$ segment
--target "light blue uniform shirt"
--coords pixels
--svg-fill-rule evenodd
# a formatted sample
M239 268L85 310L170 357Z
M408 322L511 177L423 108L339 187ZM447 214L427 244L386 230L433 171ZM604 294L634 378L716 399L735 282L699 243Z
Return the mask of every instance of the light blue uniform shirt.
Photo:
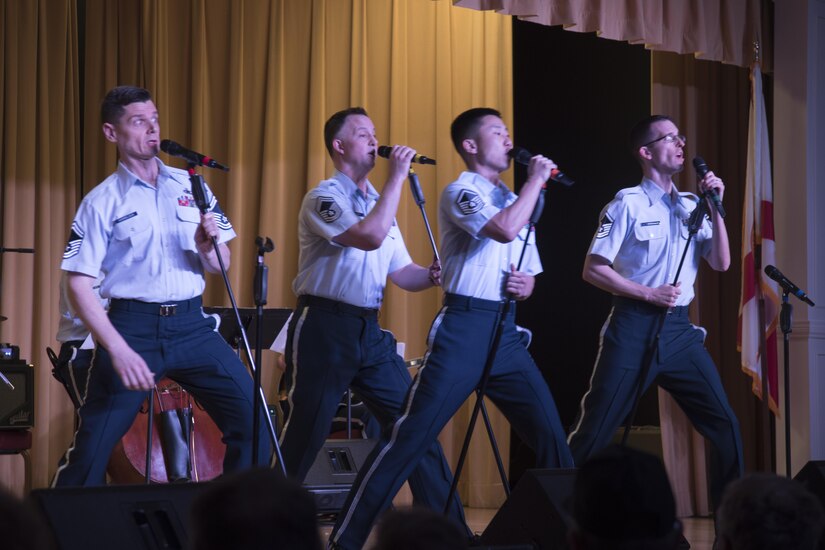
M371 183L367 182L366 196L348 176L337 170L332 178L322 181L304 197L299 216L298 232L300 249L298 273L293 283L293 289L296 295L313 295L361 307L377 309L381 306L387 275L413 263L395 220L379 249L368 251L339 245L331 240L363 219L374 207L379 196Z
M441 196L438 216L440 232L442 264L442 286L445 292L463 295L488 300L499 301L507 296L504 289L511 264L518 266L525 240L529 238L524 258L520 271L532 275L540 274L543 270L535 242L535 231L528 235L528 225L523 228L511 243L501 243L478 234L488 221L518 197L501 182L493 183L477 173L466 171L445 189Z
M588 254L594 254L605 258L619 275L637 283L653 288L673 283L689 234L687 222L691 212L696 208L699 198L691 193L678 193L666 194L661 188L649 179L643 179L640 185L620 190L615 197L600 213L600 225L592 241ZM694 285L700 258L710 253L713 226L706 216L701 227L691 241L691 248L686 257L679 276L681 294L674 305L679 306L689 305L694 296Z
M89 331L74 311L70 304L66 279L67 279L67 272L63 272L60 280L59 287L60 292L59 301L59 307L60 315L56 340L61 343L71 341L85 341L80 349L93 349L94 345L91 339ZM94 283L92 289L95 296L104 309L108 308L108 300L100 297L99 293L102 277L98 277Z
M191 191L189 176L186 171L169 167L156 158L159 168L156 187L141 181L121 163L113 174L87 194L80 206L73 222L68 244L64 253L61 269L96 277L104 275L99 294L105 298L131 299L160 303L190 299L201 295L205 286L204 272L194 239L195 232L200 222L200 214ZM209 211L214 213L220 233L219 242L224 243L236 235L208 187L204 185Z

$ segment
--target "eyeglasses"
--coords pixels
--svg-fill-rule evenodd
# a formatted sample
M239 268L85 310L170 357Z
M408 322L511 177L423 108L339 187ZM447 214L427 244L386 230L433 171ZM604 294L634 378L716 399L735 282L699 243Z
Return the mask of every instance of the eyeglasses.
M687 139L684 135L679 135L667 134L642 145L643 147L647 147L657 142L662 141L669 144L673 143L677 140L684 146L686 145Z

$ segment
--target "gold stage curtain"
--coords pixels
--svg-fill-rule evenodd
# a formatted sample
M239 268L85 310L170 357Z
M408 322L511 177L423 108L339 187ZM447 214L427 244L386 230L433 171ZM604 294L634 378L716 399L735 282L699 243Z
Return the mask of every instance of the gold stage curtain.
M516 16L520 19L546 25L562 25L568 30L579 32L595 32L601 37L643 45L653 50L689 54L693 54L698 58L747 67L753 60L753 41L759 41L763 50L763 65L767 73L772 65L772 48L765 42L771 40L772 32L764 32L763 16L766 0L480 0L453 0L455 5L480 10L494 10L499 13Z
M9 319L0 324L0 340L20 346L20 357L35 365L35 429L33 447L35 486L43 486L67 444L74 423L66 391L51 376L45 346L53 346L58 317L59 262L77 202L80 173L80 113L78 43L76 2L70 0L8 1L0 2L0 40L3 46L0 56L0 128L0 185L2 214L1 247L35 248L35 254L2 254L0 312ZM2 456L0 460L0 483L17 490L23 487L23 462L19 456Z
M269 267L268 307L295 307L291 284L298 264L297 213L304 193L333 171L323 143L322 124L333 112L357 104L367 108L382 144L406 143L439 160L437 167L418 167L430 222L437 236L436 208L440 191L464 169L449 138L449 124L457 113L474 106L494 106L512 124L512 51L510 18L453 7L449 1L395 0L188 0L85 0L79 16L75 0L31 2L3 1L4 16L2 165L4 246L37 246L35 257L5 257L3 266L2 313L13 320L2 324L2 341L14 341L38 368L34 486L46 486L71 436L72 418L69 399L50 375L44 346L55 346L60 257L79 198L116 168L116 151L100 134L99 104L107 89L124 83L148 87L159 109L162 136L208 154L231 167L230 173L202 170L236 229L229 275L239 306L252 306L252 282L256 257L255 236L270 236L277 248L264 259ZM440 293L433 289L414 295L389 287L380 322L406 344L407 358L423 356L429 324L440 305ZM397 216L413 259L422 265L430 264L432 254L419 210L406 192ZM463 474L462 494L478 494L467 482L495 488L501 484L478 478L493 459L484 451ZM229 306L221 278L210 276L204 300L207 305ZM22 475L14 456L0 462L0 482L11 484ZM442 436L449 457L465 428L452 424ZM370 178L380 190L387 173L381 160ZM273 397L276 376L270 368L263 372L267 393ZM496 419L501 443L510 437L506 423ZM502 501L481 491L484 502ZM164 161L179 167L182 162L161 155ZM483 434L475 441L486 446Z

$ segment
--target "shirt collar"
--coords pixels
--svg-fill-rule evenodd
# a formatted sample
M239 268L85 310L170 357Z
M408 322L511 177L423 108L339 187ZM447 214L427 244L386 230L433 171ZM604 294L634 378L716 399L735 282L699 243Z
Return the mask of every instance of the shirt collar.
M331 178L335 180L346 190L348 195L363 198L361 191L352 179L344 173L338 170L337 170ZM376 201L379 197L378 193L371 183L367 179L366 184L366 198L369 200Z
M470 171L463 171L462 178L465 174L472 178L473 182L484 195L489 194L492 190L500 187L506 190L508 190L504 184L500 180L497 182L492 182L479 173Z
M648 178L643 178L640 186L647 196L651 205L663 199L663 198L667 193L658 185ZM671 206L679 201L679 194L674 184L671 187L671 192L668 196L672 199L663 201L669 206Z
M119 189L122 195L125 195L131 188L134 184L139 182L144 185L154 187L143 181L133 173L121 162L119 162L117 172ZM158 184L163 180L172 177L166 165L159 158L155 157L159 169L158 172Z

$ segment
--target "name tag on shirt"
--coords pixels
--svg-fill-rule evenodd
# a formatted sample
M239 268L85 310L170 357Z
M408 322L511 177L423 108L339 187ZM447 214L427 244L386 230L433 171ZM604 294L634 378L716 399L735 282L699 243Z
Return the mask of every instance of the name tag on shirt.
M135 211L132 212L123 216L119 218L114 221L114 224L118 224L122 222L126 221L138 215L139 214Z

